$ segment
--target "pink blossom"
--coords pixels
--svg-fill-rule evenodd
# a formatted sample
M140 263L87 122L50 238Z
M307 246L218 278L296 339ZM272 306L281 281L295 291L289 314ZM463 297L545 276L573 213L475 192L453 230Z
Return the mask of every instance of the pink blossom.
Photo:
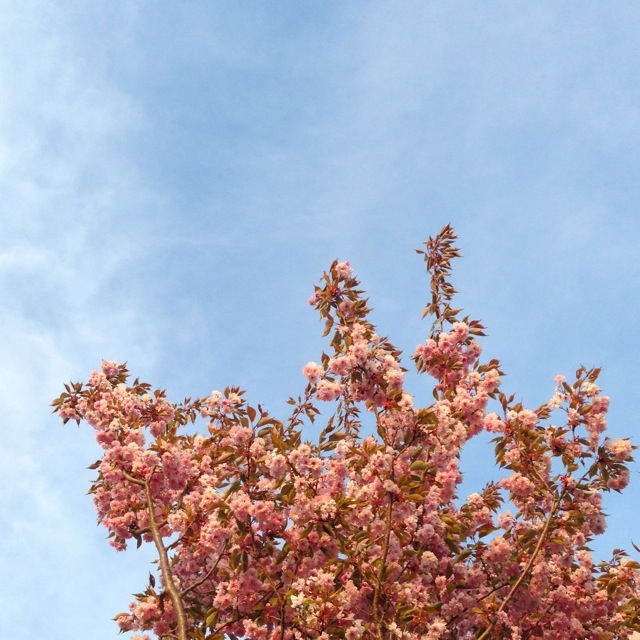
M606 484L608 488L616 491L620 491L625 488L626 488L629 483L630 479L630 474L628 469L623 469L620 473L610 477Z
M329 370L334 374L341 376L346 376L352 371L356 364L356 360L353 354L341 357L333 358L329 360Z
M494 413L489 413L485 418L484 426L486 430L492 433L499 433L504 431L504 422Z
M235 516L240 520L244 520L252 513L252 501L246 493L237 493L231 501L230 506Z
M605 531L606 527L606 521L605 516L601 513L596 513L588 518L588 522L592 533L595 535L600 535Z
M514 551L513 547L503 536L499 535L492 539L484 552L483 557L486 563L494 564L504 562L510 555Z
M339 383L326 380L320 380L317 385L316 396L317 399L323 401L331 401L336 400L343 394L343 386Z
M99 389L110 389L110 384L105 374L102 372L93 371L90 376L87 382L88 386L95 387Z
M618 439L613 442L608 443L607 447L611 453L612 453L616 460L621 462L629 459L631 455L633 448L629 439Z
M536 413L530 410L525 409L521 411L517 414L517 419L523 426L527 428L531 428L535 427L538 422L538 417Z
M286 458L280 454L271 454L266 458L265 463L270 475L274 478L280 478L286 472L287 468Z
M495 391L499 388L501 381L500 375L497 370L493 369L485 372L484 380L481 386L483 390L487 393L491 393Z
M453 325L451 335L457 342L462 343L466 340L469 332L469 328L467 324L462 322L455 322Z
M315 384L321 376L323 376L325 372L324 368L320 365L314 362L308 362L303 368L303 374L307 379L310 383Z
M118 364L114 361L109 361L103 360L101 365L102 371L107 378L109 378L117 374L120 368Z
M345 319L352 318L354 314L353 313L353 304L348 300L344 300L339 303L338 308L340 315Z
M471 493L467 498L467 503L472 506L476 508L480 508L483 506L484 502L481 495L477 493Z
M348 261L337 263L334 269L336 274L337 275L342 278L347 279L351 277L353 273L353 271L350 266L350 262Z
M516 472L505 478L500 481L500 485L517 496L528 496L534 491L535 485L532 481L518 472Z

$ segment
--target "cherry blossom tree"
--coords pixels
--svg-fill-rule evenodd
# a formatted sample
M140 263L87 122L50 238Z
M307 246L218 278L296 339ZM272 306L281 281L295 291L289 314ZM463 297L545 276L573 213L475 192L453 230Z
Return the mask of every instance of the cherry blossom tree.
M619 549L608 562L595 563L588 544L604 530L603 494L626 487L634 448L629 440L604 438L609 400L597 387L598 369L580 368L571 380L557 375L551 400L536 409L526 408L502 392L499 361L480 361L483 326L454 308L450 261L459 256L452 229L448 225L421 250L430 278L431 298L423 313L434 320L428 339L417 346L412 358L418 371L434 378L432 405L418 408L405 388L399 351L370 323L367 303L348 262L334 262L309 301L325 321L330 351L302 369L308 384L299 398L290 400L291 414L283 420L248 402L237 387L175 404L163 392L130 377L126 367L106 360L85 384L71 383L53 405L63 420L88 421L104 454L93 466L98 474L91 488L100 523L107 528L112 546L121 551L132 541L156 545L158 570L128 609L114 618L122 631L151 632L162 639L195 640L392 639L628 639L640 626L640 565ZM467 441L483 430L492 434L501 478L465 498L458 496L460 452ZM317 442L304 441L304 424L316 421L322 428ZM366 433L362 412L373 414L376 432Z

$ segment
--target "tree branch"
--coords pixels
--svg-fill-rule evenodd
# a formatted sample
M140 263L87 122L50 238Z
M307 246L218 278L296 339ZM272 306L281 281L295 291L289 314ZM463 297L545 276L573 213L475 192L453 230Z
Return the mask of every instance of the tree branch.
M159 560L163 579L167 593L168 593L175 611L178 625L178 640L188 640L187 631L187 621L185 609L179 592L172 576L171 571L169 558L160 533L160 527L155 518L153 499L148 481L139 479L132 476L123 470L124 477L129 481L144 488L147 501L147 507L149 518L149 528L159 555Z
M530 572L541 550L552 521L558 509L561 498L557 498L541 532L539 539L533 552L524 570L507 595L498 609L494 620L490 625L478 638L478 640L485 640L494 629L498 621L500 613L502 613L514 596L516 592Z

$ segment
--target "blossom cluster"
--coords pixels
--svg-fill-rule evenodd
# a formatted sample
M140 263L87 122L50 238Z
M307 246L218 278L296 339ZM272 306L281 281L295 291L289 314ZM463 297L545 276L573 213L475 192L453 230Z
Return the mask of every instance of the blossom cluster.
M165 640L244 638L251 640L372 639L428 640L486 638L543 639L628 638L639 628L640 566L619 550L610 561L596 565L587 544L604 530L603 494L627 486L634 447L629 440L604 438L609 400L596 385L598 370L579 369L571 385L560 375L550 402L532 411L502 393L499 362L480 362L482 326L451 307L450 260L458 255L449 226L426 245L425 258L431 278L432 299L425 312L436 318L429 336L412 354L418 372L434 377L434 404L419 408L406 388L399 350L377 333L349 262L334 262L309 301L325 321L325 335L332 334L329 353L303 367L306 388L285 421L249 404L238 387L179 404L168 401L164 392L130 379L126 366L108 361L83 384L71 384L53 404L63 420L87 421L94 429L103 453L91 491L99 517L116 549L123 550L131 540L155 544L160 572L116 620L122 631L149 632ZM502 478L463 499L458 494L460 452L468 440L484 430L494 435L496 463L505 471ZM316 444L302 440L304 423L322 419L324 426ZM376 432L366 433L362 412L372 414Z

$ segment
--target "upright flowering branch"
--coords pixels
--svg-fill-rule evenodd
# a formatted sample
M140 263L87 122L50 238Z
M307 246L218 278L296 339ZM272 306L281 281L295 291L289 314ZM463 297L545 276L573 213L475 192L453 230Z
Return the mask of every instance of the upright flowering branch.
M165 393L130 378L126 366L107 361L83 383L70 384L53 405L63 420L87 421L103 451L91 490L99 517L115 549L124 550L130 540L155 544L160 572L116 620L122 631L151 632L162 640L334 640L463 640L495 638L565 640L591 638L625 640L640 629L640 565L618 550L610 561L595 565L587 544L604 530L603 494L626 487L634 448L628 439L604 439L609 399L597 387L598 370L580 368L572 382L559 375L550 401L532 411L502 393L499 361L480 361L483 326L454 309L450 262L459 255L451 226L446 227L422 249L430 276L430 301L424 313L435 318L430 333L412 356L418 372L434 377L434 404L418 408L405 388L401 354L370 322L370 308L348 262L333 262L309 300L324 321L330 350L302 368L307 384L284 421L270 415L261 405L251 406L237 386L178 404L167 401ZM494 435L495 460L507 475L461 500L459 455L468 440L484 430ZM321 423L318 443L302 440L307 422ZM375 428L365 427L364 413L372 415Z
M425 242L426 250L417 249L416 253L424 255L427 271L430 276L431 301L425 308L423 312L423 318L428 315L434 315L434 325L437 324L442 332L445 322L453 323L460 310L452 308L450 303L457 291L448 279L451 273L451 260L461 255L458 249L453 245L456 240L456 236L451 226L446 225L435 238L430 238Z

